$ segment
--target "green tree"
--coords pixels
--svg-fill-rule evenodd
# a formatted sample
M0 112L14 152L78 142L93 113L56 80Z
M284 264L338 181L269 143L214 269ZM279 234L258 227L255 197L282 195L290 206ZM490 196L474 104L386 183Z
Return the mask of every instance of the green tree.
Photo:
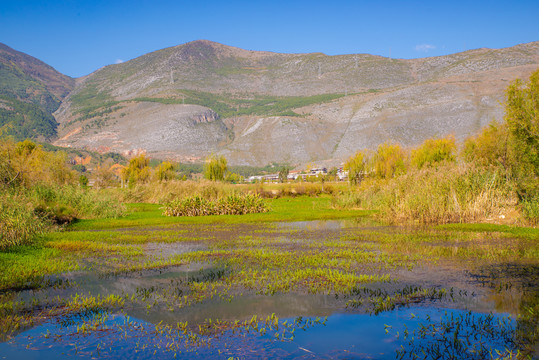
M366 171L367 157L365 152L359 151L352 156L347 161L344 166L344 170L348 172L348 178L351 185L355 185L360 183L365 175Z
M506 92L507 99L505 105L505 118L508 128L509 136L508 143L511 150L512 161L511 162L512 169L519 185L519 195L522 197L535 196L539 196L539 183L538 179L539 175L539 68L530 77L529 82L525 84L519 79L515 80L508 88Z
M288 166L283 166L279 171L279 181L282 183L287 182L289 173L290 170Z
M214 181L220 181L224 180L225 175L227 171L227 159L223 156L218 156L213 154L206 158L204 166L204 175L206 179Z
M242 182L242 176L236 173L231 172L227 172L225 177L225 181L231 183L236 184Z
M89 182L88 178L84 175L80 175L79 178L79 186L83 187L81 188L86 188L88 186Z
M85 166L81 164L77 164L73 166L72 169L80 173L84 172L88 171L87 170Z

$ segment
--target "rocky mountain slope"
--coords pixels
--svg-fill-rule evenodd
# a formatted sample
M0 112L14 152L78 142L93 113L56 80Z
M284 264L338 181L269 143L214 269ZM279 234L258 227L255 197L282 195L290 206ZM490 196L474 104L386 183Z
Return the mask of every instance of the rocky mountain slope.
M74 79L60 73L48 65L37 59L0 43L0 134L12 135L18 138L42 138L49 139L55 137L57 124L52 114L59 107L62 100L74 88Z
M58 145L124 152L146 150L152 156L167 157L182 161L200 160L211 152L223 153L234 164L262 165L272 161L298 163L327 160L341 161L358 149L375 147L384 141L398 141L407 146L413 146L432 136L442 136L453 133L459 140L471 135L495 118L501 119L504 88L516 77L526 77L539 66L539 42L530 43L504 49L479 49L446 56L408 60L386 58L367 54L328 56L320 53L306 54L283 54L243 50L208 41L197 41L150 53L125 63L107 66L81 79L54 115L60 124Z

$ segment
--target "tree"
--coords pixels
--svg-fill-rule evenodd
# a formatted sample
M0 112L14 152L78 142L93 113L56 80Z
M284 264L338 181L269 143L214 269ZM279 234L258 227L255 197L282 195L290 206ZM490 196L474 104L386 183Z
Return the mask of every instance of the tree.
M83 188L86 188L88 186L89 182L88 178L84 175L80 175L79 178L79 186Z
M164 161L157 166L155 170L155 178L160 181L164 181L171 180L175 178L174 165L168 161Z
M231 172L227 172L225 177L225 181L231 183L235 184L240 183L243 181L243 177L240 175L236 173Z
M289 173L290 170L288 166L282 166L279 172L279 181L282 183L287 182Z
M204 166L204 175L206 179L214 181L222 181L224 178L227 171L227 159L223 156L218 156L213 154L206 158Z
M406 154L399 144L393 144L385 143L379 145L377 151L374 156L374 167L375 175L380 178L391 178L406 172L406 167L405 162L406 158Z
M347 161L344 166L344 170L348 172L348 178L351 185L359 184L363 178L366 171L366 167L367 157L365 153L361 151L359 151L352 156Z
M477 135L469 138L465 141L462 153L463 158L468 162L472 162L484 166L502 166L506 171L508 166L508 159L509 155L508 150L508 132L506 124L501 124L493 123L486 127Z
M430 166L445 161L456 161L455 151L456 153L456 145L454 136L450 135L446 137L438 139L428 139L421 145L412 151L411 161L417 168L421 168L425 166Z
M95 188L100 189L106 188L117 184L117 179L114 173L110 169L105 166L98 166L94 174L95 179L94 186Z
M521 197L525 197L535 192L535 196L539 195L539 182L537 178L539 177L539 68L530 77L529 83L525 84L519 79L515 80L508 88L506 92L507 99L505 105L505 118L508 128L509 135L508 144L510 148L512 157L511 164L513 172L516 177L519 184L519 193Z
M128 180L129 187L133 187L138 181L143 183L148 181L150 177L151 173L149 166L149 158L146 157L145 154L141 154L130 159L128 166L122 170L121 177L123 181Z

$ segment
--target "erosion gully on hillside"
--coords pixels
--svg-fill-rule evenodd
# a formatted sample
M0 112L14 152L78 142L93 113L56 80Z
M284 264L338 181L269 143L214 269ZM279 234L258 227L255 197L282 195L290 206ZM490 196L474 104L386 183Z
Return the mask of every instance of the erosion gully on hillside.
M63 232L52 238L46 246L71 250L71 260L78 262L78 270L43 279L44 287L31 290L5 291L1 296L4 320L0 359L122 358L153 359L186 358L340 358L379 359L422 358L435 359L534 358L538 357L539 267L537 237L500 232L480 232L442 228L414 228L382 226L365 219L256 224L168 225L163 227ZM13 331L9 320L27 324L25 328Z

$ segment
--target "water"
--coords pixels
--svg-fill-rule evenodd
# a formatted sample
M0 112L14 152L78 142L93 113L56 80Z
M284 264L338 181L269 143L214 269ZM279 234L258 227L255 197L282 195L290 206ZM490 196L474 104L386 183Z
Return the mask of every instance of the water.
M175 228L129 229L120 231L151 234L151 241L144 244L145 257L139 261L180 259L177 263L162 268L131 271L102 272L95 270L58 275L58 279L69 280L69 286L23 291L12 295L11 300L37 304L45 310L58 299L69 299L74 296L99 297L114 295L124 299L123 306L84 306L69 310L57 305L52 313L32 311L34 325L14 333L11 339L0 344L0 359L38 359L91 358L124 359L263 358L305 359L318 358L372 359L427 358L483 359L499 352L506 355L527 348L533 358L539 355L536 333L539 292L539 263L496 252L501 248L526 249L531 243L503 237L491 240L489 233L470 240L464 235L430 232L411 235L425 237L425 242L406 242L407 230L360 221L320 221L270 224L179 226ZM275 284L281 276L293 277L303 267L327 266L322 256L322 265L295 265L304 254L327 256L327 264L343 272L390 275L390 281L360 283L350 291L346 292L325 288L327 272L320 275L321 291L311 291L305 279L300 277L287 291L268 292L257 281L266 276ZM293 254L289 263L265 262L267 254ZM436 250L424 258L407 256L418 246ZM247 283L240 273L255 269L252 288L238 285ZM219 254L201 261L185 257L202 253ZM182 234L182 242L169 241L169 237L177 237L175 230ZM463 249L472 255L454 256ZM355 258L355 254L367 254L366 263L361 257ZM331 262L348 256L353 260ZM88 256L81 261L92 263L93 259ZM336 278L333 282L347 281Z
M184 337L156 332L153 324L140 319L127 317L123 315L109 315L98 327L84 335L77 333L77 323L50 321L20 334L11 341L0 345L1 359L66 359L76 357L87 359L99 357L106 358L168 359L174 357L179 359L236 357L254 359L266 357L291 359L300 358L395 359L398 350L409 349L405 356L413 356L412 352L432 351L436 344L445 342L451 346L445 348L444 352L460 351L458 344L472 338L468 346L484 353L463 353L463 358L481 358L490 351L505 351L512 346L509 334L515 331L516 321L506 314L489 315L458 310L421 308L415 309L406 308L384 313L377 316L336 312L320 322L309 325L302 329L299 324L292 335L290 330L272 330L263 335L253 331L235 332L229 331L201 338L210 344L199 346L187 343ZM456 344L454 328L448 332L441 328L455 318L469 320L469 326L462 327ZM420 330L428 325L435 325L430 332L421 337ZM303 318L302 326L315 318ZM294 319L284 319L292 324Z

